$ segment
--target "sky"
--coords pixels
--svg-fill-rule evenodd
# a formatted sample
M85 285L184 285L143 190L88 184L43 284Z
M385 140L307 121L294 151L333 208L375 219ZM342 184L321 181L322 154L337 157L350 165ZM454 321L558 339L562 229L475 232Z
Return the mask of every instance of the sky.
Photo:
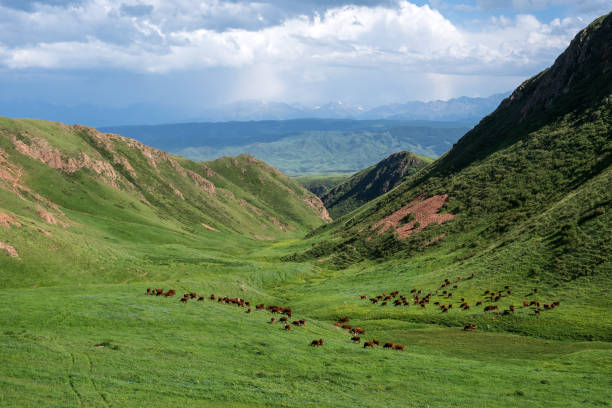
M171 107L189 117L203 109L242 100L275 101L310 105L339 100L368 107L417 100L425 101L463 96L483 96L510 91L524 80L551 65L577 32L597 17L611 11L610 0L431 0L427 1L385 0L324 1L314 0L0 0L0 102L25 101L63 105L91 104L119 109L134 104L155 104Z

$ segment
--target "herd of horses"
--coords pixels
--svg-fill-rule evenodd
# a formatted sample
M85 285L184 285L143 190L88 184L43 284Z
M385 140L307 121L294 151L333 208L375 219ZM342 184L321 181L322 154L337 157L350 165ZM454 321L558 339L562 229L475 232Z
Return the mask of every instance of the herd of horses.
M406 297L397 290L389 293L383 293L369 298L364 294L359 298L369 301L373 305L385 306L390 305L408 307L412 305L425 309L431 303L440 309L441 313L447 313L456 305L464 311L470 310L472 305L463 297L453 303L453 293L451 289L458 289L461 282L475 278L473 273L467 278L457 277L455 281L445 278L438 289L425 294L423 289L413 288ZM473 305L477 307L482 306L484 302L488 302L483 311L506 315L515 313L516 308L512 303L500 313L499 301L513 293L509 285L505 285L502 290L485 290L482 296L483 300L479 300ZM287 332L293 327L306 326L306 319L292 320L292 308L275 305L267 305L262 304L255 305L255 310L268 312L281 317L272 316L269 321L270 324L280 323ZM209 301L227 305L234 305L246 309L246 313L252 313L251 303L239 297L218 296L213 293L206 297L193 292L186 292L178 302L186 303L192 300L205 301L207 297ZM346 316L335 321L333 325L353 335L349 340L360 345L363 336L367 332L359 327L353 327L349 325L350 318ZM523 309L530 308L536 315L540 315L544 310L552 310L560 306L560 302L543 303L532 298L522 302ZM152 296L172 297L176 295L176 290L172 289L166 291L158 288L147 288L146 294ZM386 342L381 346L385 349L405 351L405 345ZM380 345L380 341L376 339L363 342L363 348L374 348ZM309 346L319 347L324 345L324 339L313 339ZM477 330L478 326L472 323L464 326L465 331ZM526 297L534 297L539 293L536 287Z
M380 302L380 306L386 306L390 304L407 307L412 305L420 307L424 309L431 303L440 309L441 313L448 313L456 304L458 309L465 311L471 310L471 306L467 300L463 297L453 303L453 294L452 289L459 289L459 284L463 281L473 279L475 275L473 273L467 278L463 279L460 275L452 283L450 279L445 278L438 289L433 292L429 291L425 294L426 290L414 288L410 291L408 297L400 294L398 290L388 294L383 292L383 293L370 298L366 295L361 295L360 299L366 299L374 305ZM474 307L482 307L484 302L490 303L483 307L483 312L493 312L497 314L507 315L514 314L517 309L513 304L508 305L506 310L500 311L500 305L496 303L508 296L512 295L512 291L509 285L505 285L501 290L485 290L482 295L482 299L475 302ZM523 309L530 308L535 315L539 315L545 310L552 310L560 306L560 301L555 301L551 303L544 303L532 298L522 302ZM525 295L527 297L536 297L540 291L535 287L531 292ZM464 330L468 331L477 329L477 325L473 324L464 325Z
M270 318L269 323L272 324L279 323L284 325L283 328L288 331L293 327L299 327L307 325L305 319L289 321L292 317L292 311L290 307L286 307L275 305L264 305L263 303L255 305L256 310L264 310L276 315L283 315L277 319L274 315ZM252 313L251 303L241 298L236 297L218 296L214 294L210 294L207 298L213 302L229 305L235 305L239 307L246 308L246 313ZM353 335L351 342L360 343L361 339L359 336L365 334L365 330L358 328L353 328L346 323L351 319L348 317L342 317L333 325L340 327ZM162 288L146 288L146 295L153 296L172 297L176 295L176 290L172 289L166 291ZM178 301L182 303L187 303L191 300L201 301L205 301L207 297L199 295L195 292L186 292ZM405 349L404 345L389 343L385 343L382 347L402 351ZM379 345L379 341L375 339L364 342L364 348L374 348L375 345ZM324 345L324 339L320 338L312 340L310 345L319 347Z

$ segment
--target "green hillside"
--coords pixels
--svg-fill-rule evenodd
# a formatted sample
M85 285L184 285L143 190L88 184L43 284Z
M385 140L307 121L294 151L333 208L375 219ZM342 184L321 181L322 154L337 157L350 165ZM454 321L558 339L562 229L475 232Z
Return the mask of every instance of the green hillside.
M0 118L0 185L2 232L2 245L12 247L18 256L0 256L0 268L3 272L2 286L46 285L83 274L85 281L107 282L134 278L142 273L137 269L164 258L163 251L175 252L167 262L186 256L195 248L203 249L220 240L234 240L228 235L234 235L240 239L271 240L299 236L330 219L317 197L283 174L254 158L246 155L204 163L196 163L112 134L103 134L89 128L32 120L16 120ZM93 264L98 272L93 276L89 271ZM152 246L158 249L154 255L149 252Z
M612 17L609 13L581 31L553 67L527 81L447 153L387 193L329 223L320 201L296 182L247 154L199 164L128 139L78 126L30 120L0 120L0 407L222 407L591 407L608 406L612 397L609 372L612 365L612 243L612 47Z
M388 192L433 161L432 159L418 156L410 152L402 151L391 155L380 162L357 173L326 192L321 198L332 218L337 218Z
M428 255L439 262L439 272L419 279L433 288L436 281L447 275L474 273L477 278L470 284L481 291L505 283L546 287L550 293L562 293L585 313L562 326L535 329L525 322L501 320L494 323L515 331L561 337L571 335L610 339L612 332L611 319L599 319L610 306L608 291L612 286L612 245L609 239L612 234L612 76L609 48L612 31L612 15L597 19L588 29L580 32L552 67L522 84L499 108L468 133L445 155L423 172L405 182L390 192L311 234L312 248L286 258L296 260L314 258L324 259L328 267L343 268L360 262L374 259L380 261ZM433 310L426 314L428 321L446 321L446 317ZM525 299L509 297L507 301L516 304ZM589 292L588 302L578 294ZM591 330L578 329L588 322Z

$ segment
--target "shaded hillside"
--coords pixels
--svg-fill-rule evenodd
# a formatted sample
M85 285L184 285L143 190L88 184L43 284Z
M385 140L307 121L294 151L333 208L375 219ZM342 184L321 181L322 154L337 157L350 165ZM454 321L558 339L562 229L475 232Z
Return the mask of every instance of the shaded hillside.
M5 283L17 278L26 284L33 271L51 269L70 261L70 273L85 272L93 262L104 270L123 267L133 262L144 262L125 250L124 244L203 246L199 240L223 240L219 235L227 234L264 240L300 235L327 221L329 217L319 198L277 170L250 156L245 155L204 163L197 163L113 134L102 134L90 128L33 120L18 120L0 118L0 226L1 233L0 268L5 271L23 271L6 277ZM53 279L52 274L46 274L43 283Z
M402 151L391 155L375 165L370 167L355 174L345 181L332 188L321 197L332 218L336 219L396 187L408 177L414 174L431 162L433 160L417 156L410 152Z
M424 172L402 184L394 190L318 231L319 243L304 256L326 257L331 264L342 266L367 258L403 255L429 250L432 246L444 248L457 263L473 262L473 267L488 271L494 263L498 274L513 274L515 278L553 281L577 279L589 275L610 276L611 269L612 199L612 14L600 18L579 33L553 66L525 82L490 115L468 133L445 155ZM453 217L436 219L437 214L449 214ZM420 213L425 222L415 222ZM401 228L404 234L395 233Z
M352 174L340 174L318 175L297 176L293 178L308 190L320 197L322 196L332 188L341 183L352 176Z

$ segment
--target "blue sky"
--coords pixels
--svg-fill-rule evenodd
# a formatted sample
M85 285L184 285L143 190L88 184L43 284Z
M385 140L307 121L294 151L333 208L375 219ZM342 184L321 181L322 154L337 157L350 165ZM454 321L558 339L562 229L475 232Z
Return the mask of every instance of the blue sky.
M578 31L597 17L611 11L609 0L433 0L425 1L385 0L328 1L316 0L39 0L0 0L0 102L21 100L64 105L87 104L119 108L133 104L154 104L172 107L190 118L204 108L248 99L314 104L337 100L368 106L413 100L446 99L463 95L483 96L511 90L525 79L551 64Z

